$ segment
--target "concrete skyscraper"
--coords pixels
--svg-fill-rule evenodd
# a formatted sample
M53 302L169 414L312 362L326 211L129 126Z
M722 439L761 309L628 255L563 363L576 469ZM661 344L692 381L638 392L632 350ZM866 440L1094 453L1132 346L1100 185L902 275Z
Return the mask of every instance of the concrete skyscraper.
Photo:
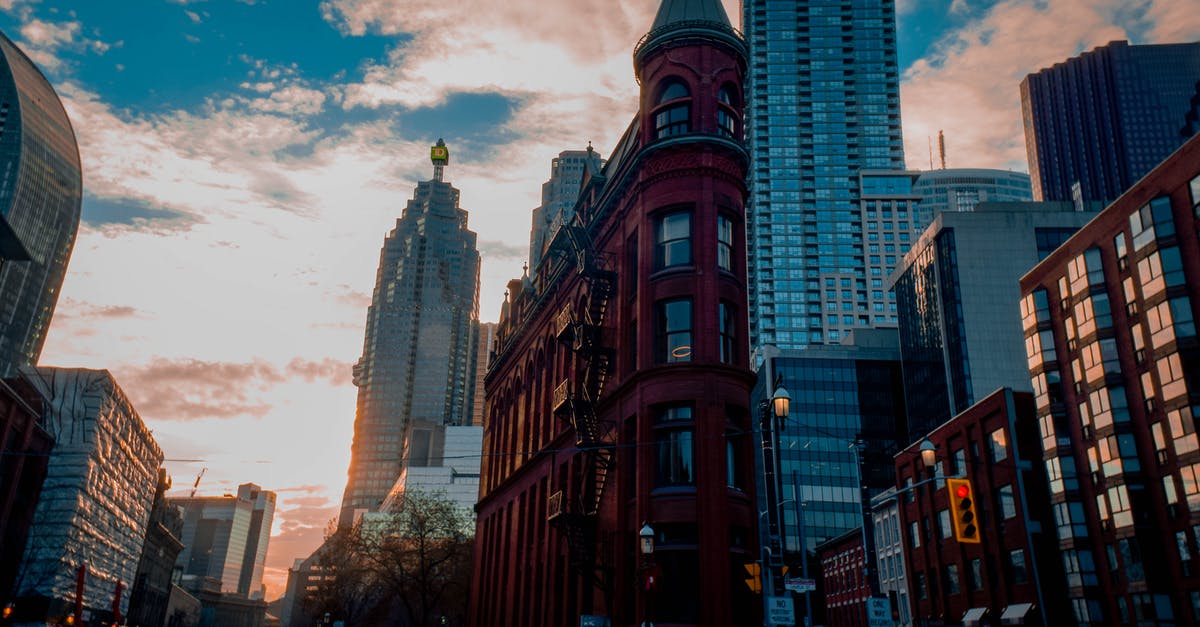
M459 207L459 191L443 180L443 171L448 162L448 151L441 139L431 151L435 177L418 183L413 197L383 243L372 303L368 310L363 354L354 367L354 382L359 391L348 483L343 498L340 525L351 524L355 511L377 511L403 469L404 436L410 419L454 426L471 423L476 369L480 257L476 245L476 234L467 228L467 212Z
M585 168L598 172L605 162L589 145L586 150L564 151L551 161L551 177L542 185L541 205L533 211L530 241L530 268L537 268L546 247L557 230L574 217L574 208L580 189Z
M4 35L0 34L0 168L6 173L0 181L0 242L8 243L0 256L9 259L0 264L0 376L14 376L19 367L36 365L56 305L80 219L82 188L80 160L75 136L66 113L53 88L29 58Z
M747 217L752 345L774 344L786 349L837 341L824 322L824 312L853 313L867 310L865 256L858 175L860 170L904 170L901 129L894 1L862 0L852 3L835 0L745 0L743 26L750 53L746 114L746 137L752 160L749 175L751 190ZM839 292L845 284L852 292L850 301L828 300L828 286Z
M1182 144L1186 137L1182 134L1200 76L1200 43L1131 46L1125 41L1116 41L1025 77L1020 86L1026 145L1035 200L1073 201L1077 184L1081 200L1112 202Z

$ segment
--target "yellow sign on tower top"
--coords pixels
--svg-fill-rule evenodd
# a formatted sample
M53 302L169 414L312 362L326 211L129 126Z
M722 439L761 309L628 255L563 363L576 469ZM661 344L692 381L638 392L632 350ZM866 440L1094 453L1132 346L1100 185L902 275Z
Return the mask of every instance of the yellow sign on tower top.
M444 141L440 137L435 145L431 147L430 157L432 162L435 166L444 166L448 164L449 158L449 151Z

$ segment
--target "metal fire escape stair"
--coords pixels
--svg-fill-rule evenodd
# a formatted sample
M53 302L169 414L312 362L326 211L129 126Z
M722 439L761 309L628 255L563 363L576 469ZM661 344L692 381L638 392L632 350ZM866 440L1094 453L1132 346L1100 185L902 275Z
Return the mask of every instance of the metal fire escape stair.
M612 425L601 422L596 410L613 367L616 350L604 343L604 324L610 301L615 291L616 273L605 268L609 260L596 251L585 226L570 225L561 228L575 255L577 272L588 284L586 303L578 312L569 303L557 316L558 338L580 357L584 368L576 386L567 378L554 391L554 412L561 418L569 421L576 434L576 444L583 457L574 502L568 506L560 490L549 496L548 518L567 538L571 565L608 594L610 588L611 550L604 548L609 544L598 535L597 519L609 477L615 463L615 444L612 440Z

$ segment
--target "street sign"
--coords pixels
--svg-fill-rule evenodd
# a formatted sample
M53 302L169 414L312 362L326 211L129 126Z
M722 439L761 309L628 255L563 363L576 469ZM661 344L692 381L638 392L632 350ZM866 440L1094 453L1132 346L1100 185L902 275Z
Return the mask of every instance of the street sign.
M894 625L891 615L889 599L885 597L872 597L867 599L867 614L869 627L890 627Z
M794 578L785 578L784 583L785 590L793 591L799 593L804 593L811 592L816 590L816 579L796 577Z
M580 615L580 627L610 627L610 623L607 616L597 615Z
M791 597L770 597L767 599L768 625L776 627L794 627L794 611L793 602Z

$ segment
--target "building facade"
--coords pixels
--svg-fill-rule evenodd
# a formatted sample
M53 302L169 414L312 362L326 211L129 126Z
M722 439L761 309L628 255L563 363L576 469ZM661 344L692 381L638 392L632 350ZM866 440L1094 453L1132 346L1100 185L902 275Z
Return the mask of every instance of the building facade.
M17 581L13 621L63 622L71 614L78 621L84 609L98 621L115 619L118 608L122 616L128 612L130 585L135 579L164 455L126 396L107 370L44 368L22 369L23 376L44 400L44 424L55 440Z
M161 468L157 487L138 566L136 577L130 588L129 612L125 617L129 625L165 626L173 586L175 562L183 548L182 540L183 522L178 509L168 504L164 493L171 488L171 479Z
M936 448L937 467L926 468L917 442L895 457L902 541L909 570L913 624L1032 624L1049 625L1072 624L1070 610L1064 599L1063 558L1057 550L1044 466L1034 462L1040 447L1032 395L1006 388L994 392L925 436ZM968 478L975 509L979 543L960 542L956 537L946 477Z
M43 399L27 382L19 378L0 380L0 451L3 461L0 465L0 608L11 601L29 531L47 472L49 457L55 440L46 429L44 422Z
M574 217L573 211L579 195L581 183L585 170L597 171L602 168L605 162L590 146L585 150L564 151L551 161L551 177L542 185L541 203L532 213L529 267L535 269L540 263L546 247L561 226L569 223Z
M899 312L901 345L907 413L911 417L907 444L915 441L997 388L1008 387L1028 391L1029 387L1018 308L1017 280L1095 214L1075 211L1071 203L1025 203L984 203L967 213L946 212L937 216L913 246L892 278Z
M856 627L868 624L867 611L867 599L873 595L867 572L862 531L861 525L820 544L816 549L821 569L820 575L825 620L822 624L838 627Z
M748 205L748 242L752 346L773 344L785 349L836 342L845 329L829 328L823 318L819 323L811 313L828 311L827 286L867 280L865 235L860 226L860 192L857 179L860 169L901 170L905 168L901 130L894 1L876 0L847 3L836 0L748 0L743 3L743 26L751 55L747 91L747 142L753 161L749 174L751 196ZM866 289L854 289L849 304L854 313L868 306Z
M873 497L871 502L872 518L872 528L875 551L874 556L880 595L888 597L893 614L896 627L910 627L914 624L910 605L908 569L904 550L905 544L897 490L893 487Z
M37 364L65 274L80 219L82 188L80 159L73 129L56 92L30 59L5 36L0 33L0 119L5 129L0 135L0 160L6 175L0 183L0 241L20 242L7 253L21 259L0 263L0 376L13 377L20 368Z
M1028 76L1020 84L1026 145L1035 200L1070 201L1078 196L1084 200L1112 202L1183 143L1185 136L1181 135L1200 74L1200 43L1131 46L1126 41L1115 41Z
M263 490L253 483L239 485L237 495L173 497L167 501L182 512L183 520L182 540L185 546L176 563L181 568L186 588L194 593L206 587L205 579L217 580L221 593L256 599L263 598L262 577L276 500L275 493Z
M1200 556L1196 526L1200 521L1200 443L1194 426L1200 399L1200 355L1194 314L1200 306L1200 240L1196 235L1200 210L1200 138L1195 136L1021 279L1023 325L1041 435L1040 457L1045 466L1058 525L1058 549L1068 567L1068 603L1078 621L1108 625L1144 622L1189 625L1200 623Z
M391 512L406 492L413 491L441 495L465 510L472 510L478 498L483 434L483 428L475 426L454 426L417 422L411 422L406 440L404 469L381 506L380 512Z
M935 216L943 212L962 212L973 211L980 202L1028 201L1033 199L1030 175L1026 173L1002 170L974 168L943 169L922 172L913 185L913 192L921 197L914 224L917 235L926 228Z
M352 523L356 511L377 511L402 470L404 437L408 421L417 420L450 425L470 424L472 417L473 386L476 374L479 273L480 260L475 233L467 229L467 212L459 206L459 191L443 180L443 170L450 157L441 140L434 150L435 178L418 183L413 197L383 243L371 306L368 310L363 354L354 367L354 382L358 389L354 439L339 524L344 526Z
M494 341L497 324L493 322L480 322L479 327L476 355L476 364L474 388L474 397L470 422L463 426L484 427L484 389L484 381L490 359L490 355Z
M760 625L762 601L746 583L746 565L758 560L749 399L754 377L748 367L744 234L746 153L741 143L745 47L718 0L665 0L633 56L641 90L639 111L602 171L585 177L574 224L561 227L534 275L512 281L499 324L495 354L486 381L487 411L470 616L473 625L578 625L610 620L612 624ZM639 551L642 529L654 539L652 554Z

